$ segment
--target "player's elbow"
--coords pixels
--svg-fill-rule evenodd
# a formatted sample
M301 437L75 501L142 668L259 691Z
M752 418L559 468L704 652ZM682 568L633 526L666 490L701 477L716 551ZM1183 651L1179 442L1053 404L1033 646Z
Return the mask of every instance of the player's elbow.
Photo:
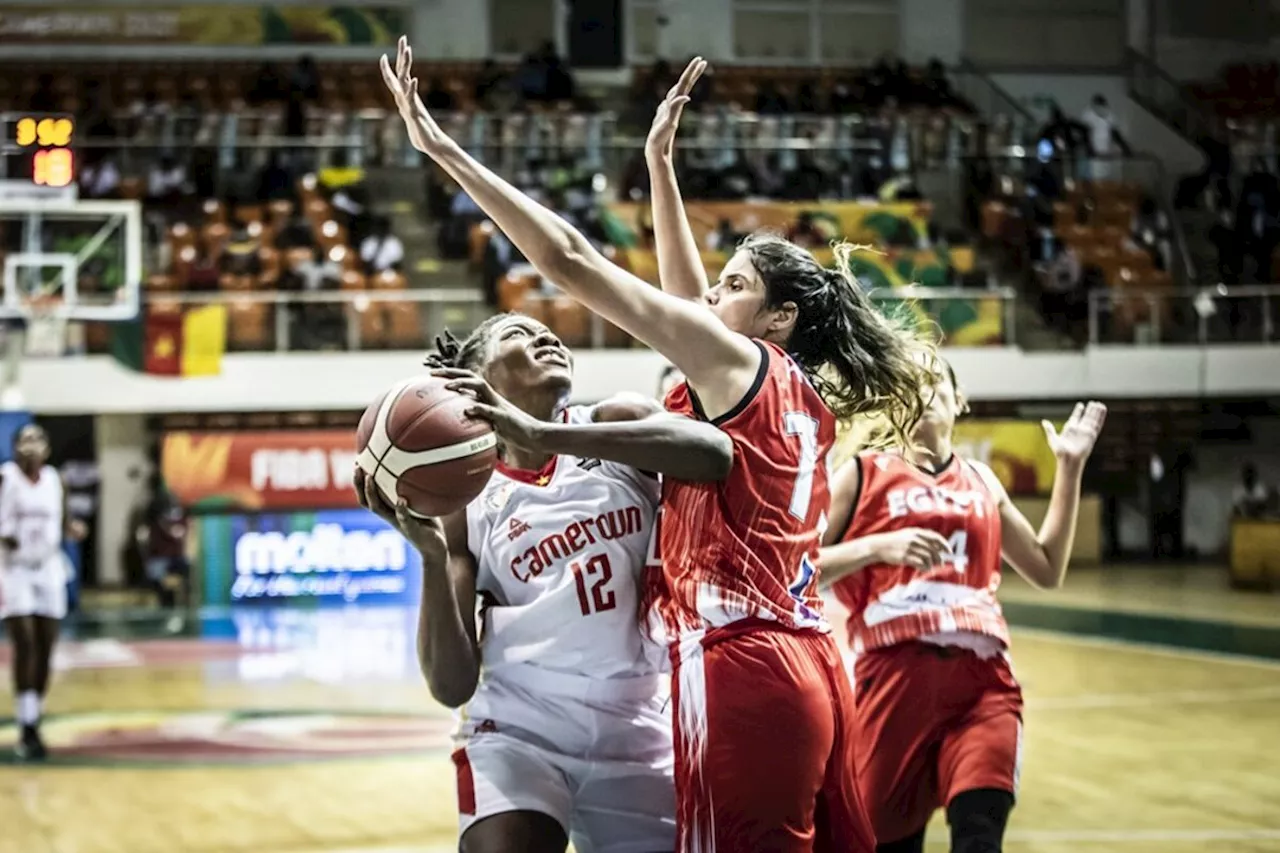
M732 441L729 436L716 428L715 432L708 431L704 439L705 445L702 452L703 459L706 469L703 479L707 481L721 481L727 478L732 470L734 451Z
M434 699L442 705L451 709L460 708L468 702L474 694L478 683L478 679L457 678L441 678L433 677L431 673L426 673L429 691Z
M582 235L575 231L570 231L549 244L543 258L535 264L549 280L565 291L570 293L596 273L599 264L606 261Z

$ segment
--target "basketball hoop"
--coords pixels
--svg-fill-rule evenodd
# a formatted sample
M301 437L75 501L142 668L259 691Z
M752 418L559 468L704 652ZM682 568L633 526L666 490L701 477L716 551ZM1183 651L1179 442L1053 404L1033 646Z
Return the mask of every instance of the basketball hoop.
M27 324L24 343L21 351L24 356L51 357L59 357L65 354L67 345L66 327L67 323L65 315L62 311L63 299L59 296L47 294L32 295L26 302Z

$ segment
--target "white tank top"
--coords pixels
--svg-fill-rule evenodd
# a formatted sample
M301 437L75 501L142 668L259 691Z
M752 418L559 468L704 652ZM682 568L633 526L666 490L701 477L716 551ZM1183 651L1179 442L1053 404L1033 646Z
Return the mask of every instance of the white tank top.
M560 456L538 473L498 467L482 494L467 507L468 546L478 566L477 585L482 617L481 652L484 677L500 676L502 668L524 664L561 673L604 679L649 675L656 671L639 628L639 588L660 493L658 479L629 467L600 460ZM568 423L589 423L592 417L590 407L573 407L564 413Z
M13 461L9 461L0 466L0 538L16 539L17 549L8 553L8 562L17 565L40 565L59 554L63 537L63 486L57 470L47 465L42 468L36 481L32 482Z

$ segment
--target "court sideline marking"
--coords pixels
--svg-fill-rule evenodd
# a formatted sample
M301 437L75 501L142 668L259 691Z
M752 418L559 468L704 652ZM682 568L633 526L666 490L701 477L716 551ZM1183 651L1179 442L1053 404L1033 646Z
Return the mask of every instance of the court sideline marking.
M1179 658L1191 658L1270 670L1280 670L1280 661L1225 652L1170 646L1147 642L1058 631L1047 629L1010 625L1015 640L1018 636L1077 645L1107 648L1119 648L1136 651L1156 656ZM1016 664L1016 643L1013 649Z

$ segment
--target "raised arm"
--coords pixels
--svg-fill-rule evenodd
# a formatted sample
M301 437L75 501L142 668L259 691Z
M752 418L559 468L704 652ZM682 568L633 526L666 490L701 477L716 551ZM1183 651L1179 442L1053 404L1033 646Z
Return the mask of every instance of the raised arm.
M978 464L998 500L1002 525L1001 545L1003 557L1018 573L1035 586L1045 589L1059 588L1064 581L1074 540L1078 514L1083 470L1105 420L1106 406L1098 402L1078 404L1060 434L1047 420L1043 423L1049 443L1057 459L1057 470L1047 513L1038 532L1014 504L990 469Z
M660 284L664 291L685 299L701 300L707 288L706 275L698 245L689 224L677 181L673 152L675 137L683 110L690 100L689 93L707 67L706 61L699 57L691 61L658 108L645 145L645 156L650 176L652 216Z
M686 375L694 387L715 389L715 397L729 399L728 409L750 389L760 363L761 353L750 340L731 331L704 306L664 293L611 263L568 223L522 193L474 159L442 131L418 96L416 79L411 75L411 51L404 38L400 40L395 70L384 55L381 61L382 73L416 148L439 164L484 211L539 272L585 306L664 355Z
M404 503L392 509L383 499L373 481L357 468L354 485L361 504L395 526L421 554L423 563L423 584L420 604L417 644L420 667L433 698L453 709L465 704L473 695L479 680L480 652L476 626L476 565L467 547L465 510L441 519L418 519L410 516Z
M549 454L565 454L615 462L641 470L695 482L718 481L727 477L733 462L733 443L725 433L710 424L665 413L656 402L630 398L615 398L595 406L592 424L571 424L544 422L532 417L498 395L484 379L466 370L438 369L432 373L451 380L448 387L469 392L478 399L466 414L491 422L504 442L532 451Z

